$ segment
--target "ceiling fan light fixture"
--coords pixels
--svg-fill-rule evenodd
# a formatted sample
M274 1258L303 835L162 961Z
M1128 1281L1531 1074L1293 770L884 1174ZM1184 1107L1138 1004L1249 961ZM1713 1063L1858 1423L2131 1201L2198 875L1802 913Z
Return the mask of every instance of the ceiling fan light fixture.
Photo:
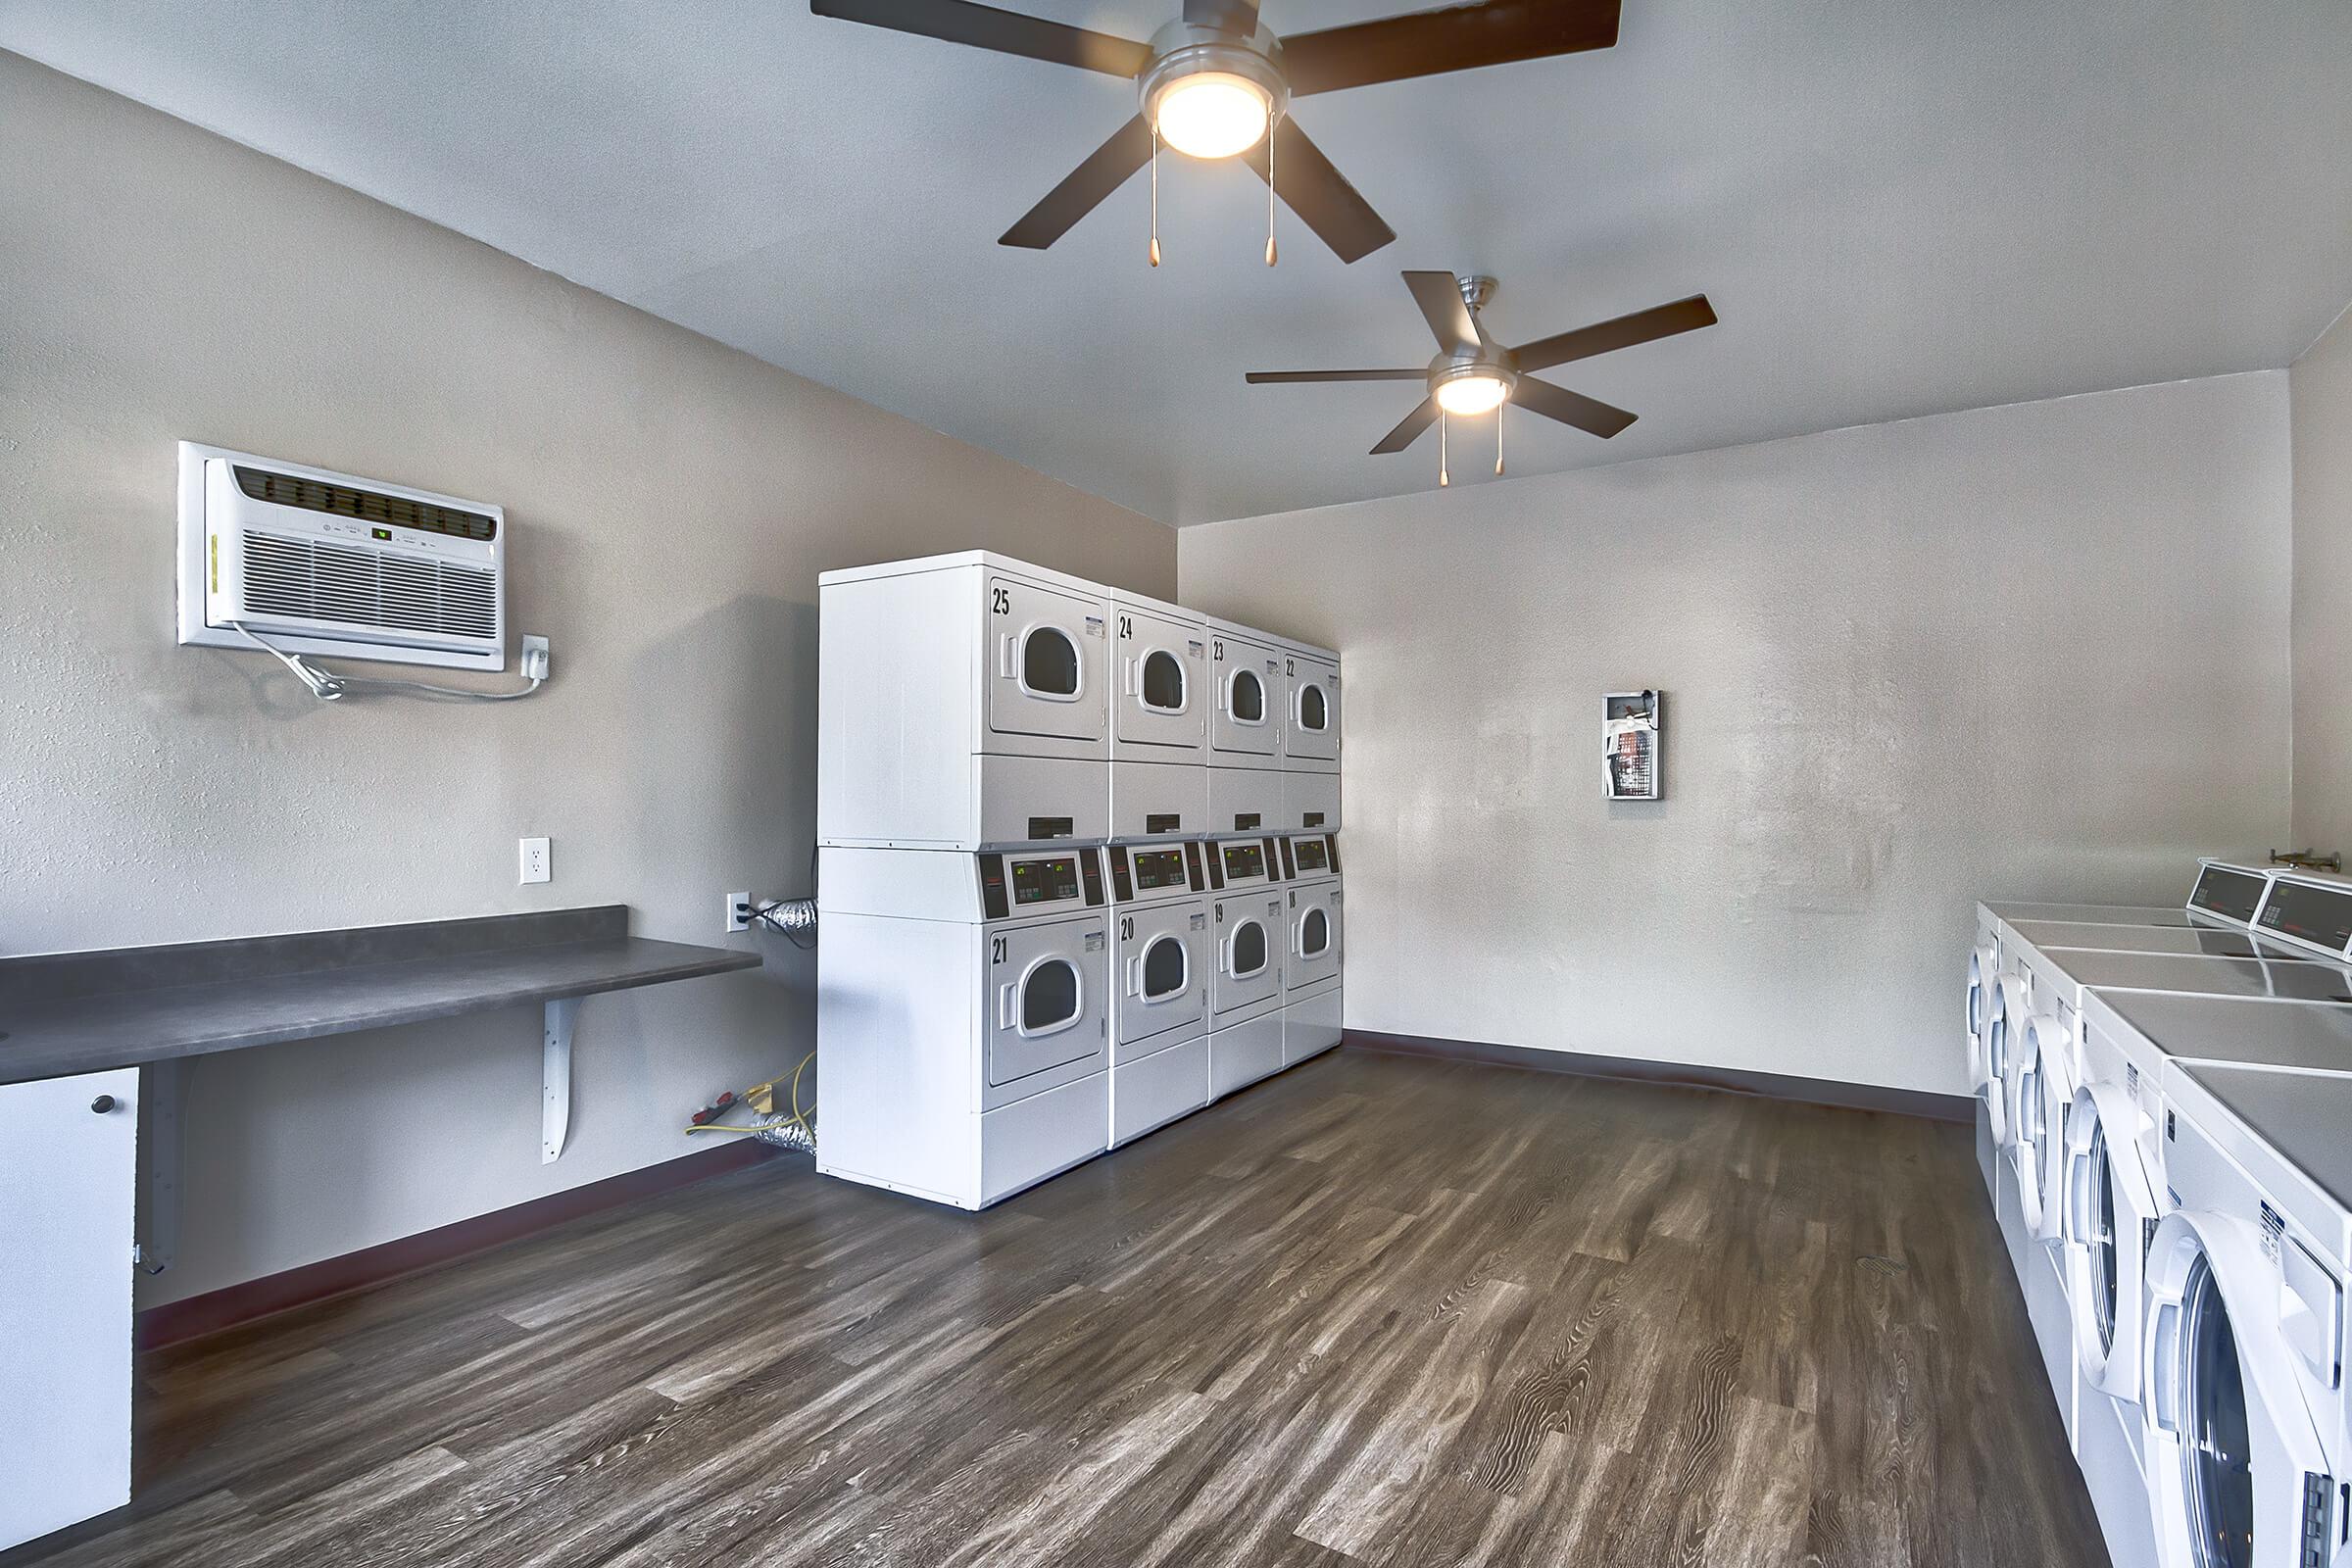
M1203 160L1225 159L1244 153L1263 139L1272 121L1273 98L1259 83L1233 72L1203 71L1175 76L1157 88L1150 106L1152 120L1163 141L1174 150Z
M1438 383L1434 395L1439 405L1446 414L1456 416L1476 416L1491 413L1509 399L1511 387L1501 375L1489 371L1475 370L1468 373L1454 375Z

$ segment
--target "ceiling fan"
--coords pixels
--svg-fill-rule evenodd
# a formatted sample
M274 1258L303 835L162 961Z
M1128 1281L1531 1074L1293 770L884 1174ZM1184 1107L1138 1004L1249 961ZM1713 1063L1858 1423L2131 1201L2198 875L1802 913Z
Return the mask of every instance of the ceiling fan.
M1346 263L1392 242L1396 234L1287 114L1290 99L1316 93L1613 46L1618 35L1619 0L1490 0L1277 38L1258 18L1256 0L1183 0L1183 13L1144 43L961 0L809 0L812 13L1134 79L1141 110L999 239L1005 246L1048 248L1150 161L1155 170L1152 262L1156 267L1156 155L1159 142L1204 161L1242 155L1269 187L1268 266L1275 264L1271 201L1275 192Z
M1531 372L1712 325L1718 318L1703 293L1511 348L1494 341L1480 316L1498 288L1494 278L1441 270L1405 270L1401 275L1440 344L1439 353L1422 368L1250 372L1245 379L1251 384L1418 380L1425 382L1429 395L1370 451L1375 455L1404 451L1435 421L1441 432L1440 484L1449 484L1445 453L1444 416L1476 416L1512 404L1608 440L1635 422L1636 415L1535 377ZM1495 473L1503 472L1499 416L1497 417Z

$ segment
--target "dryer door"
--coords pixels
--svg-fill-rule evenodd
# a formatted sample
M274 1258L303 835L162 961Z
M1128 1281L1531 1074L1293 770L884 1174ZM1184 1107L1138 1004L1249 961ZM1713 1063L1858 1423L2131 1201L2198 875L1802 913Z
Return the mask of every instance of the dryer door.
M1206 638L1203 630L1124 606L1114 607L1117 676L1114 710L1115 734L1122 745L1162 747L1198 758L1205 742L1208 694L1205 689Z
M1212 983L1212 1009L1220 1020L1273 999L1281 993L1284 951L1282 930L1284 904L1281 896L1257 892L1212 901L1212 933L1216 948L1216 963Z
M991 735L1051 737L1082 741L1102 741L1105 732L1105 610L1102 603L992 574L987 580L990 648L987 710Z
M2335 1527L2336 1490L2295 1382L2278 1316L2278 1273L2251 1228L2221 1213L2182 1211L2161 1221L2149 1250L2142 1368L2146 1472L2162 1568L2247 1568L2328 1561ZM2297 1549L2322 1531L2328 1542L2313 1558Z
M1295 992L1338 976L1342 960L1342 891L1339 883L1324 882L1293 887L1288 894L1289 961L1285 978L1286 988Z
M1210 980L1210 943L1206 906L1198 900L1122 910L1120 914L1118 1026L1122 1061L1135 1054L1133 1048L1151 1043L1173 1043L1205 1028L1207 992Z
M2100 1080L2080 1090L2066 1122L2064 1195L2065 1273L2079 1357L2085 1374L2102 1393L2134 1403L2140 1401L2140 1311L2144 1240L2159 1214L2152 1186L2140 1156L2140 1109L2123 1085Z
M991 1089L1103 1054L1107 1035L1106 988L1107 927L1101 916L990 929L983 934L989 948L987 1084Z
M1214 631L1210 633L1210 673L1215 686L1214 706L1210 718L1210 751L1225 759L1277 758L1281 744L1281 723L1287 699L1281 674L1282 661L1271 647Z
M1340 737L1340 690L1338 668L1328 662L1304 656L1290 656L1284 663L1290 689L1285 743L1288 758L1336 762Z

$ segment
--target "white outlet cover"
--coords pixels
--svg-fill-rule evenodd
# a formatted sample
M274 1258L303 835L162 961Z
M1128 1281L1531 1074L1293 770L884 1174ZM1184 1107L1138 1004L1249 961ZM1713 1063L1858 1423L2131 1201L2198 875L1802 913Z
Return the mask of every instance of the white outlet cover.
M548 883L552 876L552 859L551 841L544 837L518 839L518 880L520 884Z

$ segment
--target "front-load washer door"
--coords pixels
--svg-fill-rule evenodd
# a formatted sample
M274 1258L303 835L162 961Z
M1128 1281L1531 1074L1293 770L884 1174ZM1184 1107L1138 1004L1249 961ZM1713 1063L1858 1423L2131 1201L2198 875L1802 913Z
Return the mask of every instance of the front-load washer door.
M2012 1079L2025 1022L2029 1015L2023 984L2015 975L2002 975L1991 993L1992 1009L1985 1033L1987 1081L1984 1089L1991 1134L1998 1149L2007 1158L2014 1143L2014 1086Z
M1289 959L1285 976L1286 989L1295 992L1337 977L1342 964L1343 898L1341 883L1321 881L1292 888L1287 895L1287 923L1289 938Z
M2139 1402L2143 1240L2160 1213L2140 1152L2140 1109L2124 1085L2102 1081L2082 1088L2066 1120L2064 1204L2066 1289L2081 1364L2086 1377L2105 1395L2135 1404Z
M1303 656L1290 656L1284 662L1289 685L1288 719L1285 729L1285 753L1287 758L1303 760L1337 762L1340 734L1340 686L1337 666L1325 661Z
M992 737L1037 736L1078 741L1102 741L1105 734L1105 607L1100 602L1029 584L1018 579L993 575L987 580L989 655L986 709Z
M2142 1352L2144 1456L2161 1568L2257 1568L2331 1561L2340 1498L2295 1381L2279 1320L2278 1275L2252 1227L2221 1213L2180 1211L2161 1220L2148 1250ZM2310 1557L2302 1549L2317 1537L2327 1542Z
M1989 1026L1998 977L1998 954L1993 944L1987 940L1973 950L1969 959L1966 998L1971 1093L1981 1094L1988 1081L1985 1035Z
M1134 1056L1138 1046L1181 1040L1204 1027L1211 967L1211 943L1206 906L1198 900L1124 909L1119 913L1117 1031L1121 1061Z
M2073 1027L2058 1014L2041 1011L2029 1020L2026 1048L2028 1066L2037 1103L2026 1120L2033 1132L2031 1148L2021 1141L2019 1164L2023 1209L2034 1238L2055 1246L2063 1241L2066 1121L2077 1099Z
M1212 758L1279 758L1283 717L1288 696L1281 673L1282 660L1271 647L1218 632L1210 633L1210 673L1214 688L1209 733Z
M1208 708L1206 642L1204 630L1121 605L1114 609L1117 678L1113 701L1115 734L1121 746L1166 749L1170 759L1199 760L1204 748Z
M1211 1000L1213 1012L1221 1019L1270 1001L1281 993L1284 956L1284 901L1278 894L1247 893L1212 901L1211 933L1216 948Z
M1080 919L988 929L986 1084L993 1090L1104 1053L1107 1039L1107 926L1100 915Z

